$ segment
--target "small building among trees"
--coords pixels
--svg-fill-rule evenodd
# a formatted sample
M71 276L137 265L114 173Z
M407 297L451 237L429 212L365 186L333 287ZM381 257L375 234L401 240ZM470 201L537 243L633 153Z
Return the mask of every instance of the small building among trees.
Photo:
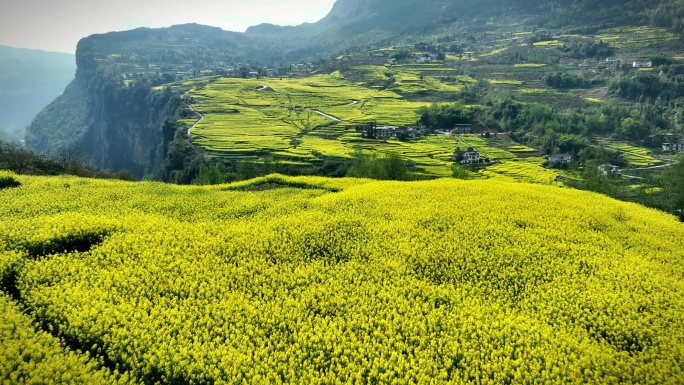
M550 155L548 158L548 166L551 167L561 166L568 165L572 162L572 155L565 153L563 154L558 154Z
M605 164L598 166L599 173L603 176L609 178L618 178L622 175L621 174L619 167L614 165L608 164Z
M455 162L463 164L475 164L480 163L484 161L480 153L473 148L469 146L466 151L461 151L460 147L453 153L452 160Z
M663 143L662 146L663 151L668 152L684 152L684 143Z
M371 123L367 124L356 126L357 131L361 132L364 138L375 139L383 139L396 138L400 140L406 140L410 138L414 138L419 136L424 132L419 128L408 127L402 126L403 127L384 125L378 125L375 123Z
M633 68L652 68L653 64L652 60L635 60L633 63Z
M452 131L451 130L452 134L460 135L463 134L470 134L474 131L473 130L472 124L456 124Z

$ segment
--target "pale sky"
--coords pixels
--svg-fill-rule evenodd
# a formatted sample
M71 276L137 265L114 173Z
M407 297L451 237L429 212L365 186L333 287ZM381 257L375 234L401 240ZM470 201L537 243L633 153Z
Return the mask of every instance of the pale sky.
M262 23L270 23L280 25L296 25L306 22L314 22L320 20L331 10L335 0L0 0L0 44L20 48L40 49L50 51L74 53L78 40L92 34L133 29L139 27L165 27L178 24L196 23L219 27L226 30L242 32L250 26Z

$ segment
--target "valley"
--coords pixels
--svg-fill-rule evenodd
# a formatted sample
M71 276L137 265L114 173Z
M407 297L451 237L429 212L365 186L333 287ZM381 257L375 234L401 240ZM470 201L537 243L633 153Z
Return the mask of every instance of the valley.
M383 47L347 53L303 71L294 66L294 71L275 74L257 70L251 78L217 76L201 77L161 86L181 92L206 119L199 124L191 119L180 120L183 124L196 127L188 132L192 142L208 151L208 158L225 162L248 161L258 164L274 163L307 169L328 159L350 160L359 151L382 156L394 152L406 160L415 178L452 176L454 164L452 157L456 148L472 147L490 160L490 164L478 166L469 176L483 178L500 177L521 181L561 185L566 179L582 180L580 173L546 167L544 157L559 149L544 147L531 148L511 139L504 128L486 114L493 100L507 98L526 103L538 103L563 111L579 111L604 106L631 106L630 102L609 93L609 83L617 77L646 73L656 67L634 68L635 58L656 57L675 62L684 48L678 37L661 28L636 27L599 30L593 35L551 35L545 31L535 33L510 26L485 31L478 39L463 39L441 44ZM644 140L617 139L607 134L586 135L586 145L620 153L626 175L659 169L651 167L671 162L672 157L661 149L659 143L644 144ZM473 133L469 136L451 135L453 127L426 130L419 121L421 108L457 103L474 113L469 120ZM402 138L370 138L363 129L368 124L391 127L407 127L418 134ZM573 50L596 46L608 57L577 58ZM578 82L580 86L557 84L567 79ZM503 147L494 135L508 139ZM674 55L669 59L663 56L664 51Z
M297 26L255 25L241 34L194 23L91 35L78 42L75 77L60 96L35 117L26 132L25 146L0 141L0 382L10 384L194 385L239 384L684 384L684 248L684 0L543 0L338 0L325 18Z

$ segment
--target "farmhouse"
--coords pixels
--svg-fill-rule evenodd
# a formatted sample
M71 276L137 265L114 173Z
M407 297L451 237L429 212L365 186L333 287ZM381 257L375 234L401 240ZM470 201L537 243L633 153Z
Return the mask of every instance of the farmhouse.
M460 150L460 148L457 148L452 157L452 161L464 164L474 164L482 162L482 158L479 152L470 146L465 152Z
M451 132L456 135L463 134L470 134L473 132L472 125L470 124L457 124Z
M599 172L602 176L610 178L619 178L621 175L620 170L618 166L608 164L604 164L599 166L598 167Z
M399 127L391 126L377 126L374 131L374 138L379 139L387 139L392 137L396 135L396 129Z
M653 65L652 61L650 60L635 60L633 63L633 68L651 68Z
M613 58L607 58L606 61L606 63L611 64L619 63L620 61L620 60Z
M644 144L645 143L652 146L660 146L665 144L676 143L680 143L681 141L678 137L671 133L667 133L663 134L661 133L659 134L655 134L647 136L644 140Z
M663 151L668 152L684 152L684 143L663 143L662 146Z
M356 131L362 133L363 138L378 139L383 139L396 138L402 140L418 137L424 134L426 129L423 127L412 127L400 126L402 127L383 125L378 125L375 123L370 123L366 124L363 124L356 126Z
M258 77L259 75L260 74L256 71L251 71L248 73L249 77Z
M572 160L572 155L568 154L553 154L555 155L550 155L548 158L548 165L551 167L570 164Z

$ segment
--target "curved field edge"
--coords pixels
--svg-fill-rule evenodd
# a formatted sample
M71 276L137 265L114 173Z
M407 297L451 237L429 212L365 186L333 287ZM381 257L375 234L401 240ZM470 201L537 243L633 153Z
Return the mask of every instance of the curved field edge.
M136 382L123 376L116 376L106 369L102 369L100 363L86 354L76 353L65 348L59 339L43 331L36 331L31 319L21 312L20 308L6 295L0 293L0 379L3 383L20 384L37 384L60 383L87 384L132 384Z
M142 383L325 383L338 382L423 383L681 383L684 377L682 340L684 226L669 215L595 194L563 188L485 180L465 181L390 182L275 176L234 185L191 187L59 177L16 177L22 187L0 191L0 244L3 274L13 268L18 300L32 317L55 336L73 341ZM38 248L47 254L28 257L26 245L53 245L64 239L96 240L88 248L70 249ZM249 185L277 184L278 188L253 193Z

